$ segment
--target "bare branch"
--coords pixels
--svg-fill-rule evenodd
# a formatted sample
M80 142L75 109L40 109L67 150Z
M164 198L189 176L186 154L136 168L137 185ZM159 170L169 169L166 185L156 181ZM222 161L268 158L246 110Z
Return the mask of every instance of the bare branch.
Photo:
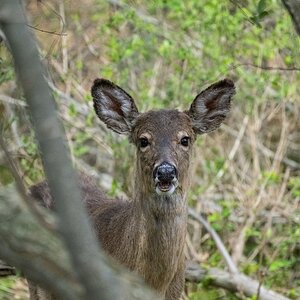
M277 158L274 152L260 143L257 144L257 149L265 156L276 160ZM296 170L300 170L300 164L297 162L286 157L283 157L281 162L293 169ZM230 134L235 137L238 137L239 134L238 131L237 131L230 127L225 124L223 124L221 128L222 129L226 132ZM244 138L244 142L248 144L252 144L251 143L247 138Z
M289 298L277 293L262 286L259 288L260 284L260 283L245 275L244 274L236 273L233 274L219 269L214 268L210 269L205 269L193 263L188 263L186 269L186 281L198 283L205 280L211 285L218 287L223 288L232 292L237 292L242 293L246 296L251 298L257 294L258 288L259 290L259 300L289 300Z
M72 262L78 271L78 275L85 288L85 295L87 299L99 299L100 295L102 299L120 299L124 288L113 271L104 260L104 255L100 253L96 239L90 225L88 215L82 204L80 192L71 162L64 133L56 113L54 100L44 76L45 72L39 59L39 55L33 35L26 26L26 17L19 1L15 0L4 0L0 14L0 24L10 46L17 70L31 114L32 121L43 158L45 172L53 195L56 201L56 210L59 217L59 230L64 239L71 256ZM95 257L101 258L95 261ZM111 284L115 288L110 288Z
M75 273L71 274L71 267L70 260L63 244L58 237L51 232L40 226L35 217L24 204L21 198L13 187L0 189L0 257L10 264L23 271L27 278L54 292L60 299L83 299L83 290L76 278ZM54 219L48 213L47 218L52 220L54 225Z
M220 253L223 257L227 265L230 272L233 273L238 273L238 269L232 259L221 239L217 233L203 217L195 212L193 209L189 208L188 211L190 217L195 220L199 222L203 225L206 230L211 236L215 242L218 249Z
M68 34L64 33L59 33L54 31L50 31L38 28L34 26L27 24L28 27L38 31L41 32L54 35L61 36L65 36Z
M298 67L286 67L272 66L268 66L258 65L251 63L241 63L234 65L229 68L228 71L236 69L236 68L246 66L256 68L263 70L272 71L300 71L300 68Z
M57 233L49 231L39 225L36 218L23 202L14 187L0 188L0 257L10 264L15 266L23 272L27 278L38 284L42 287L53 292L59 299L74 300L90 299L84 293L83 287L76 273L80 270L78 265L73 266L69 255L65 245ZM123 287L122 292L122 297L113 299L135 300L142 299L144 300L161 299L147 288L141 279L117 266L114 262L106 260L112 267L114 271L119 277L120 286L106 286L112 289L119 289ZM48 210L41 208L41 212L48 219L55 223L54 215ZM103 260L99 253L93 258L94 262ZM103 299L99 293L99 299Z
M282 0L282 2L287 10L291 17L296 30L299 36L300 36L300 13L299 15L300 9L300 1L298 0Z
M6 102L6 103L15 105L23 107L26 107L27 106L26 102L22 101L23 100L16 99L6 95L2 94L0 94L0 101Z
M19 174L16 166L10 154L7 149L2 136L0 136L0 146L4 152L4 153L12 174L14 178L19 192L23 200L26 204L27 206L36 217L42 226L43 226L49 230L54 230L55 227L45 219L44 220L44 216L40 213L39 209L36 205L36 204L30 197L26 191L26 189Z

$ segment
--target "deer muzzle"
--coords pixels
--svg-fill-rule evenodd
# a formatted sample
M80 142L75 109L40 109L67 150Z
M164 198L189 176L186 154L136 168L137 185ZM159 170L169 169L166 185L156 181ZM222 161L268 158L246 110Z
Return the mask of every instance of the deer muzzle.
M153 174L153 178L155 183L155 190L157 194L162 195L160 194L165 194L169 195L173 194L176 189L178 185L178 179L177 170L175 166L167 162L164 162L158 166L154 168Z

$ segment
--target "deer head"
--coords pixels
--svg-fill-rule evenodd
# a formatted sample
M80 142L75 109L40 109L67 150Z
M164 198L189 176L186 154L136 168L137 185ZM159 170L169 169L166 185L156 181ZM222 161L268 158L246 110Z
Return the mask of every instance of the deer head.
M178 193L185 194L188 183L188 173L192 148L198 134L203 134L217 129L230 111L230 101L235 92L234 84L231 80L225 79L213 84L196 96L188 111L182 112L175 110L162 110L139 113L132 97L121 88L108 80L102 79L96 79L91 89L95 110L98 116L109 128L118 133L127 135L137 148L137 180L140 188L144 194L171 195Z

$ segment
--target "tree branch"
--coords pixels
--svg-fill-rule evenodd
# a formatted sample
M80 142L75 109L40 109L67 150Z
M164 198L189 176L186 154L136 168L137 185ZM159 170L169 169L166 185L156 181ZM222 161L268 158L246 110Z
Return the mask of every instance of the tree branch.
M296 67L289 67L271 66L258 65L251 63L237 63L239 64L232 65L227 71L233 70L243 66L256 68L258 69L270 71L300 71L300 68L295 66Z
M76 294L76 285L72 288L75 278L79 278L84 292L80 299L98 300L100 298L104 300L123 299L129 285L123 284L117 275L121 268L112 269L106 256L101 252L96 241L95 235L92 231L87 213L82 204L81 195L71 161L63 128L57 117L54 100L44 76L46 73L41 63L33 34L26 25L26 17L19 0L3 0L1 4L0 17L0 26L6 37L12 53L20 82L23 88L43 160L46 176L53 196L55 200L59 231L70 254L70 259L75 271L72 277L67 277L63 284L63 279L66 275L59 264L59 269L54 269L53 261L42 261L38 263L27 250L22 254L5 242L0 245L1 254L4 258L9 257L12 263L24 271L29 266L28 261L33 261L26 273L35 281L39 283L39 276L44 275L44 286L47 280L48 288L56 294L66 294L60 299L79 299ZM43 272L42 264L46 265L51 272ZM8 231L10 227L6 227L6 235L4 240L9 238ZM144 288L142 293L136 293L144 299L145 293ZM60 251L51 251L55 257ZM14 241L14 234L10 238ZM25 225L24 221L24 228L29 228ZM34 239L38 244L39 240Z
M223 288L232 292L238 292L243 294L248 297L252 297L256 295L259 288L260 288L259 300L290 300L288 298L268 289L260 285L260 283L245 275L244 274L236 273L233 274L219 269L214 268L210 269L205 269L201 267L194 263L187 263L186 272L186 281L191 282L198 283L204 281L211 285L216 287Z
M201 224L203 225L206 230L211 236L215 242L218 249L220 253L223 257L227 265L230 272L233 273L238 273L238 269L236 266L227 250L218 234L215 231L205 219L200 215L196 213L193 209L189 208L188 211L189 216L193 219L197 221Z
M282 0L282 2L285 7L290 15L296 30L296 31L300 37L300 1L298 0Z
M49 183L50 188L56 201L56 207L59 218L59 229L71 254L72 261L79 269L78 275L84 284L86 291L86 297L97 300L102 293L103 299L115 299L120 297L120 289L108 289L109 283L119 286L118 281L112 274L109 268L93 261L93 257L98 253L98 246L88 220L88 216L82 205L80 192L70 159L66 141L62 126L57 117L54 101L44 77L45 72L39 59L39 55L33 35L27 28L25 15L19 1L4 0L2 4L0 19L2 29L10 46L19 78L22 85L31 115L32 121L43 159L45 172Z
M39 225L34 215L30 211L14 188L13 187L0 189L0 257L10 264L23 271L26 277L41 285L43 287L51 291L61 299L80 299L83 295L83 290L76 278L76 274L71 274L72 267L67 253L65 247L58 236ZM51 221L54 225L54 219L52 215ZM49 215L46 219L50 220Z
M10 264L21 270L25 276L47 290L51 291L60 299L80 300L89 298L84 296L84 289L75 271L80 271L79 267L71 265L71 260L66 247L57 233L48 230L40 226L35 216L24 203L13 187L0 188L0 257ZM106 260L106 263L112 266L114 273L119 274L119 283L122 288L122 296L115 299L133 300L144 299L146 300L159 299L159 297L149 290L142 281L134 275L124 270L112 261ZM55 223L55 217L52 212L41 207L41 212L50 222ZM96 264L102 258L97 255L93 258ZM107 288L118 289L119 287L109 285ZM101 299L101 293L98 299Z
M223 257L228 267L229 272L213 268L209 269L205 269L192 262L188 262L186 268L186 280L192 282L208 281L211 285L226 289L232 292L241 292L248 297L256 296L259 292L259 300L289 300L286 297L267 289L261 285L261 283L239 272L231 257L221 239L215 231L205 219L200 215L196 213L193 209L189 208L188 211L190 217L203 225L206 230L211 236L215 242L220 253Z

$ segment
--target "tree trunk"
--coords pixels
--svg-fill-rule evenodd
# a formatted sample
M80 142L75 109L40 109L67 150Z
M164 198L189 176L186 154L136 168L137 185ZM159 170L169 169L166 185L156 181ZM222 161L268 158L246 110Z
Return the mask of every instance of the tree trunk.
M296 30L299 36L300 36L300 1L298 0L282 0L282 2L290 15Z
M111 268L112 264L101 250L92 230L87 213L81 200L81 195L72 165L62 124L58 119L54 99L45 78L46 74L40 60L34 37L27 24L26 17L20 0L1 0L0 26L5 36L15 62L15 66L31 115L31 119L39 146L44 166L45 173L56 205L57 225L61 239L41 227L27 214L23 215L20 202L15 209L11 207L11 215L6 215L8 208L2 206L3 216L0 220L2 236L4 241L0 245L0 254L4 259L22 270L29 278L47 288L61 299L81 299L96 300L100 298L104 300L124 299L136 289L136 294L127 299L145 299L148 294L150 300L154 298L151 292L136 285L138 281L134 281L135 288L130 284L124 282L123 278L127 276L125 271L119 267ZM15 223L13 216L22 223L23 227ZM7 203L7 198L2 194L3 203ZM10 200L16 197L16 195L11 195ZM13 232L12 224L16 225ZM58 250L62 248L62 253Z

